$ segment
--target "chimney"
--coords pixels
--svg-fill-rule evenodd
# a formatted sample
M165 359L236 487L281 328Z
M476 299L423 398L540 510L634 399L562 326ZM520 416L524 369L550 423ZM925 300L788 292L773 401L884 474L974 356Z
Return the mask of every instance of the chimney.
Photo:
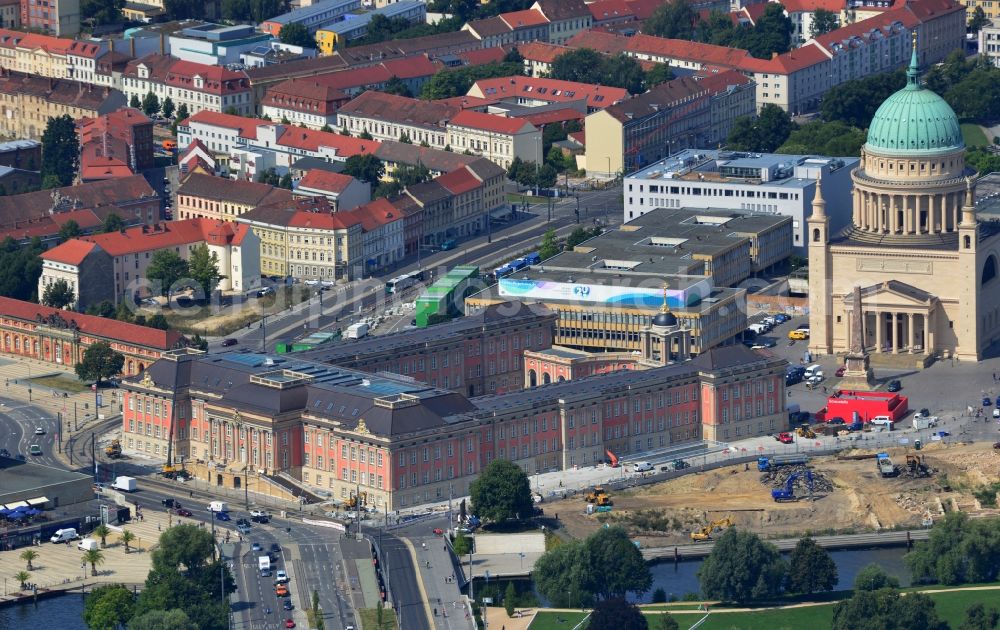
M776 52L772 52L772 60L777 58L778 57L778 53Z
M160 32L160 53L161 55L165 55L165 33Z
M130 51L130 55L133 59L136 55L135 44L135 38L130 38L129 41Z
M109 52L114 52L115 46L115 41L113 38L109 40Z

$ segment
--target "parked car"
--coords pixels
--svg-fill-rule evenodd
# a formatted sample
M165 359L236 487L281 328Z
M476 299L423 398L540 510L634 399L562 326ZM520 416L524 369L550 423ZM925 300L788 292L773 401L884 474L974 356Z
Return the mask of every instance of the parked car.
M981 403L982 407L987 407L992 405L992 399L989 397L983 397Z
M296 627L296 625L293 619L289 618L286 618L284 624L286 629L291 629Z
M253 542L251 546L252 551L257 552L261 551L262 550L262 546L257 542Z
M897 392L901 390L902 386L900 380L894 379L888 382L887 389L888 392Z
M843 418L837 417L835 417L830 419L826 422L829 424L838 425L842 425L846 424Z

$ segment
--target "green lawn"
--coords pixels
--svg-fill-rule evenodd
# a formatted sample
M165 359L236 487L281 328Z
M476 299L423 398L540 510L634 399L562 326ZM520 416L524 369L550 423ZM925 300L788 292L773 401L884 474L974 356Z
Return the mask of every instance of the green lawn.
M793 608L764 610L752 612L727 612L723 609L715 610L698 630L799 630L805 628L829 628L832 623L833 604ZM1000 598L1000 590L981 591L957 591L928 594L935 601L938 614L954 628L961 624L966 610L971 604L979 602L988 603ZM570 630L583 619L585 613L539 612L528 630ZM674 614L681 630L687 630L704 615L695 613ZM651 630L657 627L658 614L647 614ZM663 608L658 607L643 607L647 610ZM685 608L679 603L680 610Z
M57 390L72 393L79 393L90 389L90 385L80 381L74 377L61 375L57 376L50 376L40 377L29 379L35 384Z
M546 197L536 196L518 193L507 193L507 201L512 202L521 203L528 202L532 204L544 203L547 199Z
M964 141L967 147L971 148L978 147L985 147L991 143L980 126L973 123L961 123L961 129Z
M382 628L379 628L377 621L377 609L362 609L358 610L358 615L360 619L361 630L394 630L398 628L395 617L395 610L386 607L383 611L383 617Z

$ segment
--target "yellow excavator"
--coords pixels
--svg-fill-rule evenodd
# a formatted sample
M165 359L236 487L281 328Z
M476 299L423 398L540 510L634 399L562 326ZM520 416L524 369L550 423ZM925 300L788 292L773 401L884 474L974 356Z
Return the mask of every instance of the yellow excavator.
M734 523L731 518L727 517L725 518L713 521L709 524L695 531L690 534L691 540L695 542L701 542L711 540L712 533L718 529L723 529L734 526Z
M120 458L122 454L122 450L121 443L119 439L114 439L105 449L106 457L114 459Z
M586 503L594 504L600 506L609 506L613 504L610 498L607 494L602 486L596 486L584 496Z
M806 425L802 425L796 429L796 434L800 437L808 439L812 439L816 438L816 433Z

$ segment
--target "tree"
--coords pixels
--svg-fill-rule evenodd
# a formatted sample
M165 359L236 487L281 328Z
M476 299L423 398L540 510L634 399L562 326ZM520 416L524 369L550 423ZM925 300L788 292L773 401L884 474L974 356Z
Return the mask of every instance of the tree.
M147 267L146 278L158 288L158 295L168 295L169 291L181 280L189 276L190 272L189 264L175 252L169 249L162 249L155 252Z
M646 72L645 79L645 86L649 89L665 82L672 80L675 76L671 69L667 64L661 63L656 63L650 70Z
M306 25L300 22L291 22L286 24L280 29L279 36L282 43L294 46L299 46L305 48L316 48L316 43L315 39Z
M49 284L45 287L41 300L42 304L53 308L62 309L70 306L77 300L73 290L65 279L57 279L56 281Z
M496 459L488 464L470 486L470 496L474 509L474 513L484 520L498 522L518 518L526 518L532 515L534 505L528 478L523 469L506 459Z
M809 34L810 38L815 38L839 28L839 20L837 14L821 8L814 11Z
M648 590L653 582L649 567L639 550L621 527L601 528L586 539L584 546L590 581L587 590L599 598L608 599L623 598L629 593L642 593Z
M26 583L30 578L30 574L25 571L18 571L12 576L15 581L19 582L21 591L25 590L27 587Z
M732 149L768 153L772 153L787 140L790 134L796 128L788 113L774 104L765 104L761 109L757 118L741 117L734 121L727 143ZM769 3L775 6L781 6L774 3Z
M775 546L762 540L755 534L731 528L721 535L698 572L702 595L707 598L733 602L747 602L776 596L780 591L786 571L786 566Z
M600 601L596 604L592 612L588 626L592 630L601 630L611 628L618 630L648 630L648 623L638 607L620 598L615 598Z
M212 555L214 545L211 533L192 525L185 524L170 528L160 535L158 548L152 554L153 569L162 571L176 570L182 567L189 571L199 571L207 565Z
M38 552L32 549L26 549L19 555L20 559L26 562L26 569L31 572L34 568L33 565L33 561L37 559L39 556Z
M205 17L205 3L199 0L164 0L164 9L169 20L180 20L191 19L200 20Z
M952 107L957 115L961 118L985 121L991 121L1000 116L1000 86L996 85L1000 78L1000 69L989 66L982 65L976 67L967 75L943 94L944 98Z
M530 163L525 162L516 156L512 161L507 172L507 177L522 186L529 187L534 186L537 180L536 173L538 169L534 163Z
M399 142L405 144L412 144L412 141L408 134L404 131L400 136L399 138Z
M79 164L79 146L74 119L66 114L61 116L49 118L42 136L42 161L41 174L43 181L48 177L53 177L58 180L60 186L68 186L72 184L76 175Z
M799 540L790 556L786 590L793 593L799 593L810 594L821 591L832 591L837 582L838 576L836 565L828 552L822 548L811 538L807 536Z
M877 109L889 96L903 87L906 80L904 72L897 72L874 75L861 79L848 81L834 87L827 91L820 108L821 116L825 121L840 121L852 127L867 128ZM945 90L940 90L938 94L943 94Z
M125 222L117 213L109 213L102 223L102 233L109 233L119 231L125 227Z
M129 107L136 109L141 109L141 102L136 94L132 94L129 101Z
M1000 568L1000 521L989 519L970 520L964 512L951 512L935 523L926 542L921 542L904 558L915 580L931 579L946 585L992 582L997 579Z
M61 226L58 234L61 241L65 241L76 238L82 235L82 231L78 223L74 220L70 219Z
M567 238L565 244L567 250L570 250L581 243L591 238L591 234L588 229L581 227L577 227L573 231Z
M86 381L92 380L98 382L116 375L120 373L124 364L124 356L113 350L108 342L101 341L93 344L85 350L81 361L74 366L75 372L80 379Z
M101 542L101 547L104 548L106 547L106 538L111 532L110 528L106 524L102 523L94 529L93 534L99 537Z
M957 630L994 630L1000 621L1000 612L995 608L986 609L982 603L977 602L968 607L963 621Z
M863 130L849 126L839 121L826 122L822 121L813 121L803 125L792 131L787 140L776 149L776 153L793 154L807 154L849 156L859 156L862 145L866 142L866 134Z
M83 616L85 622L90 630L115 630L120 627L124 627L131 617L134 609L135 599L132 590L121 584L109 584L96 587L85 596Z
M654 629L655 630L679 630L679 625L675 618L670 614L665 612L659 615L659 619Z
M640 94L646 91L645 72L638 60L623 53L619 53L610 57L605 58L601 66L603 80L605 85L623 88L633 95Z
M695 15L690 6L685 0L673 0L660 5L645 22L643 32L648 34L666 38L688 40L692 39Z
M106 318L114 318L115 310L115 305L108 300L103 300L99 303L89 305L86 311L87 314Z
M794 25L789 17L785 15L784 7L779 3L768 3L764 12L757 20L752 30L747 31L743 40L743 46L755 57L766 59L770 59L773 53L781 54L789 51L791 47L791 35L794 29Z
M175 110L175 105L171 98L168 96L164 98L164 99L160 107L161 112L164 117L169 118L174 114Z
M190 276L199 284L206 299L212 294L218 283L223 277L220 273L218 255L214 252L210 252L206 244L202 243L191 249L188 263Z
M177 112L176 121L182 121L186 120L189 116L189 111L185 103L181 103L177 108Z
M536 563L533 575L537 589L555 607L571 608L575 606L586 607L593 603L594 596L589 590L589 566L586 562L584 545L583 541L571 540L545 552Z
M505 611L509 618L514 616L516 605L516 592L513 581L509 581L505 590L503 600Z
M151 117L160 111L160 105L158 97L150 90L143 98L141 108L146 115Z
M976 6L973 12L973 14L968 26L968 31L971 33L978 33L982 27L988 25L989 21L982 6Z
M523 64L524 60L523 56L521 55L516 46L514 46L506 53L502 61L505 63L519 63Z
M289 190L293 190L293 180L291 172L285 172L280 178L278 183L278 187L283 188Z
M551 78L626 88L633 94L642 93L645 88L645 73L637 60L620 53L609 57L587 48L581 48L568 51L557 56L553 62L549 73Z
M923 630L947 630L949 625L938 617L933 599L921 593L909 593L903 598L898 591L891 589L882 589L878 591L858 591L848 600L840 602L834 606L832 630L910 630L917 627Z
M882 567L875 563L870 563L861 569L856 575L853 587L855 591L867 590L872 591L879 590L883 588L899 588L899 580L893 576L888 575Z
M652 597L652 603L667 603L667 596L666 591L662 587L658 587L658 588L654 590Z
M130 550L130 543L136 539L136 535L131 531L123 528L120 539L125 549L125 553L128 554Z
M368 182L372 187L376 186L385 174L385 167L381 160L371 153L350 156L345 162L344 169L344 173L362 181Z
M38 280L41 275L42 265L40 255L43 249L40 239L33 238L28 245L21 245L10 236L0 241L0 295L24 301L37 301Z
M472 547L470 539L463 533L459 532L456 536L452 544L455 554L460 557L466 555L471 551Z
M183 610L175 608L170 610L151 610L132 618L128 625L129 630L199 630L197 626Z
M374 140L373 136L369 133L367 129L365 129L358 135L359 139L366 140Z
M99 565L104 563L105 559L103 552L99 549L88 549L81 555L81 561L91 565L91 573L92 577L97 577L97 572L96 567Z
M406 83L396 76L394 74L386 83L382 90L383 92L411 98L413 95Z
M123 21L123 17L122 10L125 5L125 0L83 0L80 4L81 16L85 19L92 20L95 25L104 25L117 24Z
M524 73L523 63L490 63L477 66L467 66L456 69L439 72L430 78L423 86L421 90L421 98L427 100L433 100L465 95L476 81L481 79L520 75Z
M115 310L114 319L124 322L131 322L134 320L134 316L127 300L124 300L120 302Z
M540 258L544 261L560 253L561 249L554 229L550 229L544 234L538 250Z

